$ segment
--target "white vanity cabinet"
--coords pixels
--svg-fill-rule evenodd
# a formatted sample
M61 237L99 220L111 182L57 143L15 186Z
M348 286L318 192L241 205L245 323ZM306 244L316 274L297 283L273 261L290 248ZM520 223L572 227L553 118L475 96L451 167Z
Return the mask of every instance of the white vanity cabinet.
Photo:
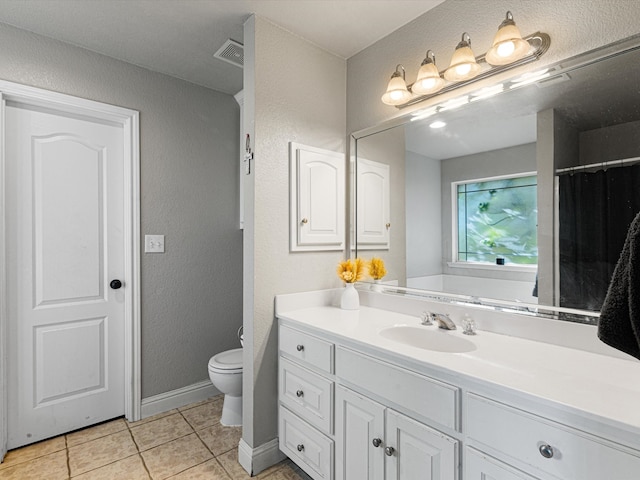
M458 441L368 398L339 385L336 397L336 480L366 479L371 480L416 480L420 479L451 480L457 478L457 451Z
M299 329L281 325L279 332L279 448L314 479L355 480L359 479L398 480L454 480L459 478L459 441L411 417L431 419L435 424L455 428L458 424L459 388L378 360L355 350L336 345L329 341ZM402 413L363 394L374 390L377 398L396 406Z
M331 375L333 371L334 347L333 343L293 328L282 326L279 329L279 448L284 453L313 478L331 480L333 476L334 462L333 418L334 410L334 382Z
M505 479L516 478L550 478L590 480L632 480L640 478L640 452L620 445L584 431L576 429L558 422L473 393L468 393L465 401L467 416L465 426L467 443L531 474L532 477L504 476ZM485 478L470 473L471 480Z
M465 448L465 459L464 480L541 480L514 468L471 447Z
M404 323L407 319L386 311L344 312L326 307L322 309L305 309L298 315L289 314L280 319L279 402L279 440L281 450L316 480L636 480L640 479L640 437L636 423L624 423L588 409L581 409L556 399L570 378L565 372L551 379L558 386L530 393L522 390L529 378L540 379L523 367L521 375L514 384L486 381L475 374L488 367L503 376L502 362L481 364L478 357L456 356L445 362L447 353L431 355L435 362L445 359L440 366L409 351L402 352L375 344L382 317L390 324ZM584 373L583 365L591 365L590 375L598 364L606 359L592 358L586 353L556 350L557 369L566 361L570 368ZM632 395L612 384L617 393L601 392L603 400L634 404L618 395ZM500 348L496 342L518 340L491 338L491 334L480 332L478 346ZM580 388L561 398L587 398L589 375ZM526 348L540 348L537 344L526 345L520 341L520 354L534 358ZM468 360L473 363L473 374L458 372ZM605 407L610 412L608 405L596 398L585 404ZM370 329L358 336L358 328ZM637 418L635 411L628 414L631 419ZM623 370L627 365L612 363ZM573 362L574 356L585 363Z

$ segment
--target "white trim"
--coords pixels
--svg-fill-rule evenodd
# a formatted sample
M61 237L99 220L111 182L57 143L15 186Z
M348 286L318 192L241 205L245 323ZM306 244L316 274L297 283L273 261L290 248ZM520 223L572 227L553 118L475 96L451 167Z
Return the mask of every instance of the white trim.
M209 380L201 382L143 399L141 403L141 418L145 418L193 403L195 403L219 395L220 393Z
M0 191L0 461L4 460L4 456L7 452L8 439L7 418L8 411L7 392L7 324L8 313L7 309L6 280L7 270L6 266L5 225L5 216L6 212L5 199L5 161L4 144L5 136L4 131L5 109L5 99L0 91L0 147Z
M85 115L122 125L124 138L125 206L124 218L125 224L125 234L130 241L125 247L125 280L129 287L125 302L125 415L129 421L140 420L141 402L141 375L140 360L141 356L140 313L140 183L139 112L129 109L6 81L0 80L0 96L2 100L2 111L0 124L2 145L0 152L0 271L6 272L5 257L6 248L4 182L5 182L4 133L4 106L6 101L14 101L24 104L54 109L77 115ZM6 420L7 396L6 388L7 384L6 359L7 345L6 327L7 323L6 300L6 273L0 276L0 457L6 447L8 436Z
M458 262L447 262L447 266L451 268L459 268L475 270L484 270L510 272L518 272L535 273L537 270L537 264L524 265L511 264L501 265L486 263Z
M287 457L279 450L279 440L276 438L255 448L250 447L243 439L240 440L238 448L238 460L240 464L246 472L253 476L278 463Z

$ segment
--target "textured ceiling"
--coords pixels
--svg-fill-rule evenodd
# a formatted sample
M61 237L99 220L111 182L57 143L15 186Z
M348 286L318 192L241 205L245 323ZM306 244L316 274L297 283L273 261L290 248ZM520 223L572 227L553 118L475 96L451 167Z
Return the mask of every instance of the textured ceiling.
M159 72L230 94L238 92L242 87L242 69L214 58L213 54L229 38L243 43L243 22L254 12L342 58L348 58L439 4L444 0L126 0L0 0L0 22L8 24L72 44Z

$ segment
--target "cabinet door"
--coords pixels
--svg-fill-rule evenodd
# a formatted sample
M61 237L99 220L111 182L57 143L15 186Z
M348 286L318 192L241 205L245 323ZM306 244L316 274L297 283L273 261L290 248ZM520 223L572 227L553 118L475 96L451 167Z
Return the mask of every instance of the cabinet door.
M384 476L384 413L385 407L371 400L339 385L336 392L336 480L382 480Z
M323 250L340 250L344 249L345 207L345 159L343 154L292 143L291 144L291 250L296 251Z
M444 434L411 419L392 410L387 410L386 417L387 423L386 440L386 480L454 480L459 478L458 471L458 441Z
M358 249L389 249L389 243L391 223L390 218L390 169L389 165L358 158L357 170L357 243Z
M503 463L473 448L466 448L464 461L465 465L465 480L538 480L538 479Z

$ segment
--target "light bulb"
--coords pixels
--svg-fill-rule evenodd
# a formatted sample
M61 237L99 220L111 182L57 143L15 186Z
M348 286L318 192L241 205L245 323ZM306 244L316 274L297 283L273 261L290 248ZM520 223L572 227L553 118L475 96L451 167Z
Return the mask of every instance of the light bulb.
M512 41L508 41L500 44L497 48L497 52L498 56L503 57L508 57L514 53L515 49L515 45Z
M466 75L470 72L471 68L471 64L460 64L462 65L458 65L454 68L457 74L462 76Z

